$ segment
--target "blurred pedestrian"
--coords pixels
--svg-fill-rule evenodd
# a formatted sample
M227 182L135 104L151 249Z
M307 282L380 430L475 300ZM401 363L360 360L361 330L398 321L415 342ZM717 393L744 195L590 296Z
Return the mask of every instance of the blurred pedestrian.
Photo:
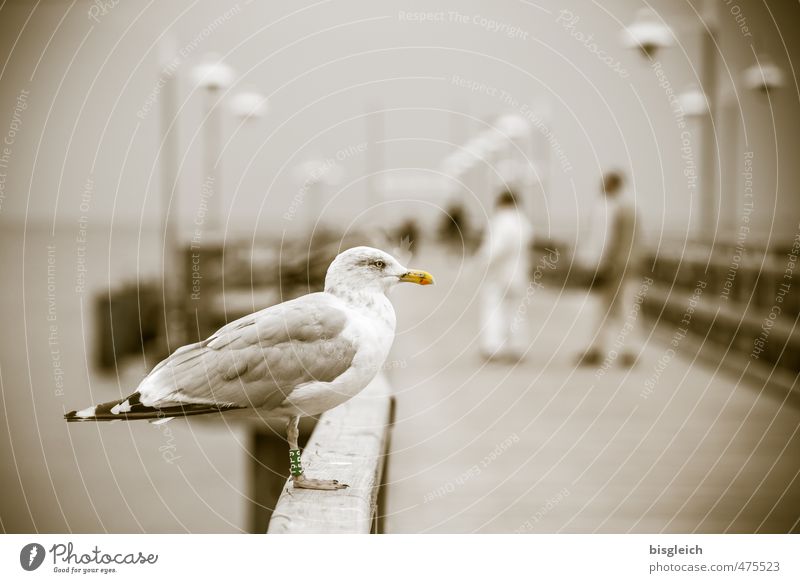
M445 216L439 228L439 239L444 245L446 250L456 252L464 253L465 247L468 247L470 235L466 212L463 204L459 202L454 202L447 207Z
M595 217L592 225L594 236L579 251L577 259L592 275L591 292L596 302L596 319L595 333L588 347L579 359L579 363L585 365L599 365L606 357L619 357L619 362L624 366L633 366L636 356L632 337L635 333L638 310L633 309L636 300L639 251L638 247L636 210L632 199L624 193L625 177L621 172L610 171L603 175L601 187L604 205L604 216ZM611 335L616 333L615 349L608 354Z
M525 351L528 340L526 309L524 298L530 273L530 248L533 238L532 226L524 215L513 192L507 190L498 197L494 213L484 233L479 255L485 264L485 277L481 291L481 303L482 327L480 345L482 355L488 359L519 359Z
M398 228L396 232L396 237L409 251L413 245L416 253L419 249L420 230L417 223L414 219L408 218Z

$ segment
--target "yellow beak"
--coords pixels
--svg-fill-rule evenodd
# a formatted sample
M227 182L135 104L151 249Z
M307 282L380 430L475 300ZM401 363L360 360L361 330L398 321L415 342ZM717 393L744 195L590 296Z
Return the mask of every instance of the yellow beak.
M416 270L411 270L399 277L400 281L415 283L421 285L430 285L434 284L434 279L432 275L426 271Z

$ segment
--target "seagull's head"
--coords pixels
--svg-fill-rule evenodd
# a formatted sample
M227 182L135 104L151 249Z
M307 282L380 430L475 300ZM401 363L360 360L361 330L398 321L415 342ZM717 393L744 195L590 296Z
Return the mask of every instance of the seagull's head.
M339 254L330 265L327 272L325 282L325 291L339 295L346 294L351 294L356 291L379 292L385 293L395 285L402 282L409 282L421 285L430 285L434 283L432 275L425 271L409 269L400 264L392 255L375 248L362 246L349 249Z

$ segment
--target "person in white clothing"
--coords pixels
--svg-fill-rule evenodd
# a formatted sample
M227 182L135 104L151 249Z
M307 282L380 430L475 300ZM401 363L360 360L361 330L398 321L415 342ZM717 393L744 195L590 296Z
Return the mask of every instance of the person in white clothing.
M480 349L483 356L488 359L520 359L527 347L528 337L525 314L521 312L530 274L530 246L533 239L533 228L518 206L515 195L507 190L498 197L495 212L486 229L479 254L485 265L485 276L481 291L481 312L482 320Z

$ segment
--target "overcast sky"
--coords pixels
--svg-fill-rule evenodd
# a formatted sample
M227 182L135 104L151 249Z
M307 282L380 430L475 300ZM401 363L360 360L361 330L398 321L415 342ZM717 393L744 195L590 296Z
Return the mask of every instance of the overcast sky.
M179 53L179 196L175 201L182 230L188 229L198 211L203 173L201 121L207 104L192 85L191 70L209 52L219 53L237 72L225 98L251 88L269 96L267 116L244 124L224 111L222 201L229 229L244 233L274 233L298 228L302 221L285 219L303 183L296 166L310 159L340 158L339 184L325 185L313 194L329 205L323 219L342 226L373 221L392 223L409 214L429 220L455 193L423 177L440 172L443 159L501 114L534 112L544 123L533 148L547 198L529 200L538 227L569 239L585 216L603 168L618 166L631 174L650 237L685 234L697 214L685 172L681 134L665 85L680 93L699 75L700 23L690 4L660 1L652 3L681 43L655 56L663 71L620 43L620 28L634 20L640 2L618 0L604 3L539 1L469 2L408 2L401 11L392 2L122 2L104 12L86 1L6 2L0 27L0 52L5 55L0 88L0 133L9 139L0 213L2 222L73 223L86 211L85 192L90 191L89 219L97 224L157 226L161 210L159 174L159 46L170 36ZM759 197L754 222L775 236L788 236L796 229L800 120L797 89L788 55L798 56L798 37L779 35L774 22L797 22L796 3L773 3L768 11L761 2L719 3L720 76L725 97L718 129L726 195L722 220L735 223L744 186L737 168L744 167L746 151L753 151L753 184ZM768 97L742 89L741 75L754 61L754 47L771 57L788 74L788 86ZM461 193L478 217L493 196L485 172L468 173ZM372 172L381 172L382 193L367 195ZM695 161L700 154L699 134L689 121ZM369 134L370 119L382 132Z

